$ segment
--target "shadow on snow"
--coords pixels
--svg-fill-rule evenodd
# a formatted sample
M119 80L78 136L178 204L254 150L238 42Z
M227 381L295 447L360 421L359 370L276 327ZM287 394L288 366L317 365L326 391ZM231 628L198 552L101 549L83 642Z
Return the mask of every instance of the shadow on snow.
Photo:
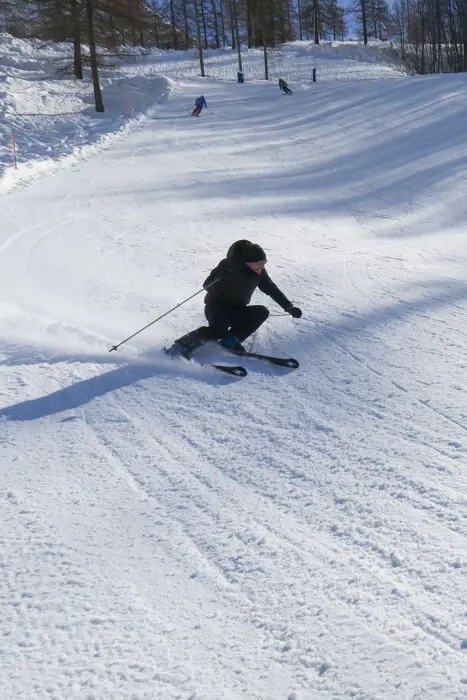
M238 380L231 377L202 368L193 363L175 362L148 353L143 355L140 362L128 363L104 373L75 383L70 386L53 392L47 395L8 406L0 411L0 418L16 421L29 421L75 409L111 392L135 385L139 382L160 376L172 375L179 378L184 376L193 380L198 379L211 385L221 386ZM428 311L467 300L467 287L465 283L448 280L440 280L430 284L416 285L421 292L411 298L402 299L390 306L373 309L367 312L351 317L340 318L324 327L311 328L301 335L301 340L305 337L310 349L327 344L340 335L357 334L387 325L399 323ZM90 362L89 357L74 358L75 362ZM103 362L103 357L92 357L91 361ZM271 374L272 370L264 368L264 373Z

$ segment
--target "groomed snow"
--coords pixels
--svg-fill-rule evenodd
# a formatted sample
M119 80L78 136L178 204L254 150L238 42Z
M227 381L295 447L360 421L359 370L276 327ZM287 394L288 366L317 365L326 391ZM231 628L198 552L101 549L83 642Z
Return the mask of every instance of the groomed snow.
M314 85L293 75L306 46L283 48L283 74L295 90L290 98L254 75L242 86L224 72L227 51L209 55L206 81L189 72L191 57L159 54L122 67L108 81L109 104L117 84L137 84L141 100L130 119L122 122L117 108L94 125L84 87L59 80L60 99L76 100L75 114L70 118L47 96L50 113L62 111L61 124L26 117L39 109L33 86L29 106L12 109L18 78L7 76L1 154L6 166L9 129L23 124L24 148L19 171L4 170L0 203L0 516L0 685L3 700L240 700L465 700L467 696L467 394L466 371L467 247L465 242L467 147L463 134L467 113L466 76L407 77L394 66L373 60L351 62L346 48L322 47L330 78ZM305 314L299 321L274 315L250 342L254 349L296 356L302 367L293 373L245 360L249 376L239 381L189 363L167 361L159 348L203 321L201 295L112 354L109 348L194 292L234 239L257 240L268 252L270 275ZM19 188L41 172L47 143L59 149L60 133L69 139L49 160L51 175ZM209 104L199 120L188 116L194 100L203 91ZM230 361L214 349L204 349L199 357ZM22 71L44 70L32 57ZM1 45L4 58L17 46ZM75 142L85 124L87 137Z
M112 67L100 69L101 84L104 95L105 111L102 115L95 112L92 85L87 70L84 82L71 80L72 54L68 44L45 44L20 40L0 33L0 96L1 100L0 143L0 194L7 192L14 186L96 154L137 128L143 115L150 114L175 91L180 79L197 78L200 70L196 50L181 52L122 48L127 60L120 61L109 56L104 60ZM307 42L299 42L269 51L270 80L277 82L278 77L311 85L313 68L317 69L318 80L325 83L405 76L405 70L384 45L376 44L365 48L357 44L343 44L315 46ZM235 81L238 66L237 53L229 49L218 51L206 51L205 58L207 82L220 80ZM264 78L263 52L259 50L243 48L243 70L248 81ZM12 131L15 136L19 169L14 171L11 139Z

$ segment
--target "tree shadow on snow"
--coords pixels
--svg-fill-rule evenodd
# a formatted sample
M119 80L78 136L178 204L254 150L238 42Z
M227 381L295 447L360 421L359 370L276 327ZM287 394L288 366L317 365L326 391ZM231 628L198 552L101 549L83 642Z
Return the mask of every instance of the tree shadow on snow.
M431 320L430 312L448 308L459 315L463 316L467 310L467 283L448 279L433 281L429 283L418 283L411 288L411 293L388 306L373 308L366 312L342 316L335 321L298 330L300 341L311 351L319 346L328 345L337 341L355 337L361 340L364 335L385 327L391 327L391 334L397 333L397 324L401 324L406 330L409 320L418 321L424 318ZM418 339L414 337L414 344L417 345ZM453 325L457 328L457 322L453 321Z
M435 82L402 79L381 88L379 82L371 90L365 83L365 94L349 99L349 87L321 88L311 114L311 104L306 103L303 110L287 110L280 103L266 114L260 100L244 98L240 120L235 108L235 99L226 97L222 104L222 119L196 122L197 139L209 138L209 147L223 149L228 167L208 170L193 182L192 171L187 178L167 178L157 193L158 197L206 201L231 198L241 202L243 216L342 216L357 215L369 220L367 231L371 234L371 218L383 213L388 222L383 233L375 226L375 234L383 237L416 236L463 224L467 214L467 197L461 197L461 187L467 180L467 158L460 126L465 121L466 103L454 96L460 91L457 83L436 83L434 94L430 89ZM193 150L193 123L179 122L176 135L178 153L186 152L189 163ZM147 150L148 157L158 155L159 144ZM452 201L453 186L459 190L458 200ZM394 113L398 109L402 116L394 124ZM273 167L259 167L269 161ZM409 214L411 223L404 223Z
M390 218L394 218L395 226L383 236L400 236L398 222L411 212L417 211L421 217L418 223L403 232L403 236L415 236L428 233L438 233L439 229L462 224L467 216L467 199L459 201L454 208L443 201L444 196L449 194L453 182L467 180L467 157L455 151L459 146L459 114L445 116L443 126L443 138L435 141L433 124L422 125L404 134L386 134L378 138L377 145L370 140L351 154L335 152L313 164L307 160L301 165L284 159L282 167L259 171L249 163L230 172L227 181L223 172L209 173L198 182L178 183L177 187L169 186L172 197L206 200L230 197L242 200L242 212L244 216L276 215L309 216L344 216L356 211L369 218L382 211ZM434 222L431 210L426 211L427 216L424 221L427 194L435 198L436 191L439 212ZM248 159L258 150L258 161L271 144L259 142L247 150ZM245 143L240 137L238 153L232 148L232 154L241 159ZM280 145L278 158L287 153L287 143Z

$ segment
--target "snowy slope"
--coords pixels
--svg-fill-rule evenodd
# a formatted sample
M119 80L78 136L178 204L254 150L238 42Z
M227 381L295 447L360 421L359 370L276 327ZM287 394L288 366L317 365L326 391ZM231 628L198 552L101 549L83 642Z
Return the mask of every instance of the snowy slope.
M179 79L176 90L131 133L97 156L1 198L0 352L1 546L0 686L5 700L41 698L248 700L464 700L467 696L467 549L467 451L465 182L467 147L462 136L467 108L464 75L299 86L291 99L267 84ZM252 341L254 349L291 353L302 365L294 374L245 360L250 375L239 382L163 356L157 348L203 320L199 297L112 355L109 347L195 291L232 241L246 236L267 248L270 275L305 312L301 321L273 316ZM187 107L204 90L209 107L197 121L187 116ZM204 350L200 356L221 359L217 351Z
M173 52L124 49L127 60L116 66L117 59L106 59L113 66L100 71L105 113L96 114L89 71L85 71L85 81L71 80L72 61L69 44L44 44L16 39L5 35L4 43L0 39L0 96L1 100L0 139L0 194L41 175L94 155L137 128L144 114L151 114L176 90L180 79L198 78L200 69L196 51ZM324 83L348 80L399 77L406 73L384 47L377 45L364 48L355 44L344 44L315 46L306 42L297 42L271 51L269 56L271 88L275 90L278 76L294 81L311 83L313 66L317 69L319 81ZM237 53L226 49L218 51L207 51L205 58L207 81L216 80L236 81ZM264 78L263 51L243 49L243 67L247 81ZM13 170L11 132L15 134L19 170ZM183 115L189 106L183 105Z

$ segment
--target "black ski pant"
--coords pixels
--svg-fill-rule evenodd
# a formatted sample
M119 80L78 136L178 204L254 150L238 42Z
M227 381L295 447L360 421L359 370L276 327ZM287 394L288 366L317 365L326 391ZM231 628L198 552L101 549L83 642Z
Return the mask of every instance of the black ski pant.
M192 352L204 343L210 341L217 341L229 335L236 337L241 343L258 329L269 316L269 310L262 305L246 306L234 306L222 301L215 301L205 304L205 315L209 325L200 327L174 341L188 352Z

